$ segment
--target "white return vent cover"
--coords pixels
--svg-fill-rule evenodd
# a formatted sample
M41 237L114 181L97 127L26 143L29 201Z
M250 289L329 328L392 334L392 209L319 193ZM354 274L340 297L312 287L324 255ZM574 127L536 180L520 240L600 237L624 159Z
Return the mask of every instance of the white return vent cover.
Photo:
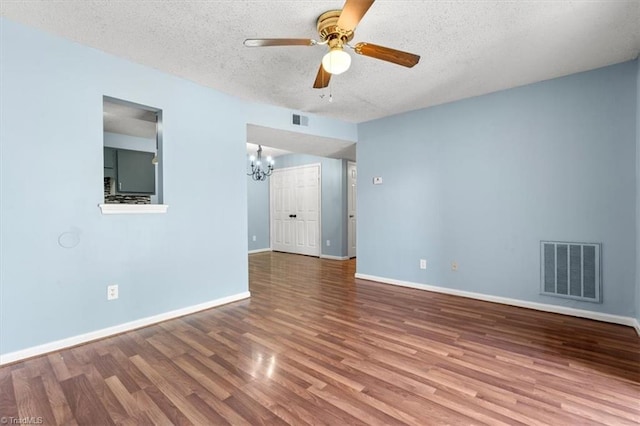
M541 241L541 294L600 303L602 303L600 255L602 246L598 243L586 243Z

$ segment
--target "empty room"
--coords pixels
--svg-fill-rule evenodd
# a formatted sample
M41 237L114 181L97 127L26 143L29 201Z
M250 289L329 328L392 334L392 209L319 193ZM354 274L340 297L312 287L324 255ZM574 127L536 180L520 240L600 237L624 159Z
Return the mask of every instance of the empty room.
M317 425L469 425L640 425L640 0L516 1L339 0L333 1L0 1L0 424L91 425Z

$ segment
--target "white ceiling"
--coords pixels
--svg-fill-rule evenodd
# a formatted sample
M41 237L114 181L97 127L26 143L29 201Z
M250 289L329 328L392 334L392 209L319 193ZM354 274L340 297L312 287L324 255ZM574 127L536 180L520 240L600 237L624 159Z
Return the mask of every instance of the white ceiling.
M243 98L354 122L360 122L626 61L636 58L640 50L640 0L536 1L459 1L377 0L357 28L353 42L366 41L422 55L420 63L411 69L353 54L352 66L346 73L332 78L330 90L311 89L325 46L246 48L242 43L245 38L303 37L317 39L316 17L326 10L342 8L343 1L261 1L257 0L201 1L108 1L104 0L20 1L3 0L0 4L0 13L8 18ZM333 94L333 102L328 102L329 92Z

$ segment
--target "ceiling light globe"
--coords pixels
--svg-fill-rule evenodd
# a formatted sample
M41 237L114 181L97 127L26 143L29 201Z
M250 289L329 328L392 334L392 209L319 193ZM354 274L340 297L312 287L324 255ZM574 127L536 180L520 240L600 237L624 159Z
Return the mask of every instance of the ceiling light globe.
M325 71L329 73L334 75L338 75L348 70L351 63L351 59L350 55L340 48L331 49L322 59L322 65Z

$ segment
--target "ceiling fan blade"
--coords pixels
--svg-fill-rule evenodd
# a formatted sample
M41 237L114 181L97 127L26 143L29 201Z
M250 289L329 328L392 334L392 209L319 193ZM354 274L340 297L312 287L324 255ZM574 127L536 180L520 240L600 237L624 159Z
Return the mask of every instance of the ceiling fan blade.
M410 68L417 64L421 56L373 44L361 42L357 44L354 49L356 53L366 56L390 62Z
M321 63L314 83L313 88L318 89L327 87L329 85L329 81L331 76L331 74L324 70L324 69Z
M345 4L338 20L337 25L340 29L347 31L353 31L374 2L374 0L346 0Z
M267 38L265 39L246 39L243 44L247 47L255 47L278 46L294 46L298 45L307 46L311 46L317 43L313 40L309 39L302 39L280 38Z

